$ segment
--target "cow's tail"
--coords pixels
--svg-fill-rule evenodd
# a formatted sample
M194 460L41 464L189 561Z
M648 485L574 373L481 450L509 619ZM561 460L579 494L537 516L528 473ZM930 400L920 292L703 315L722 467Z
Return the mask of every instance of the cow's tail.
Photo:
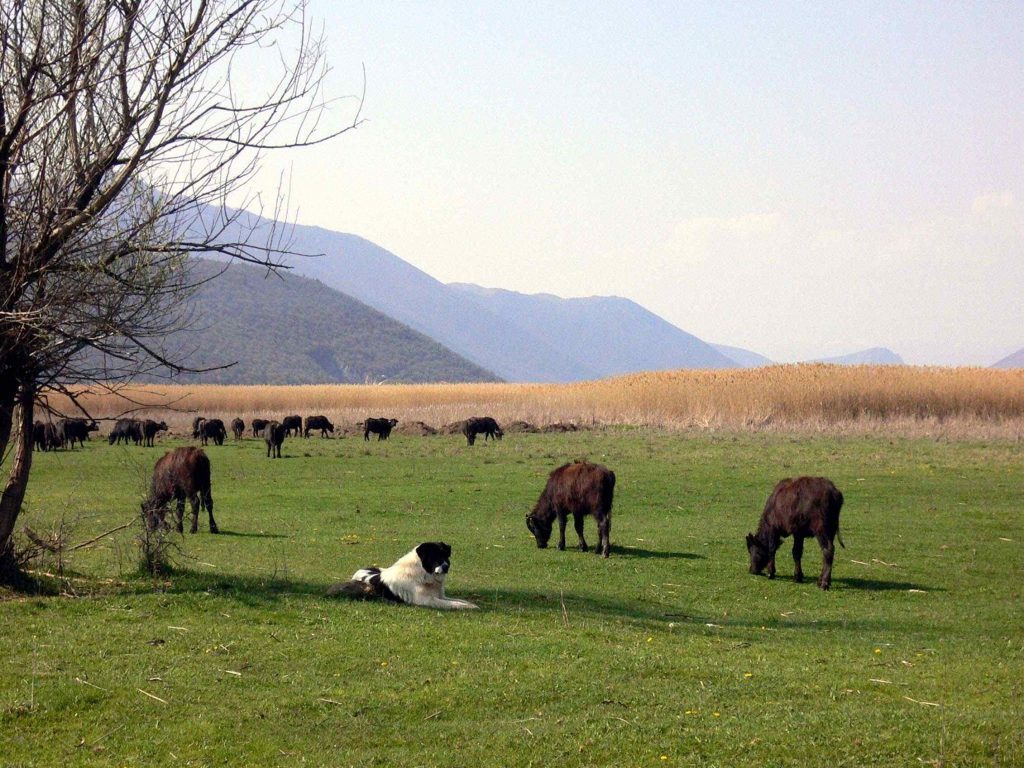
M837 489L835 489L835 498L834 500L836 512L836 534L841 546L845 549L845 544L843 541L840 530L839 517L839 513L844 502L843 494Z

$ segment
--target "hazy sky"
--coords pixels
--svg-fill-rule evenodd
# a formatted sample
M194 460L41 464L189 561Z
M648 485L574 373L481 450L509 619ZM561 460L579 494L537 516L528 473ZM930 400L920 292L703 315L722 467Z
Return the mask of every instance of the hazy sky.
M707 341L747 347L781 362L887 345L911 363L990 364L1024 344L1024 3L625 3L339 2L312 0L311 12L326 25L333 94L358 93L367 67L366 124L326 146L278 157L261 178L270 188L287 171L295 220L365 236L441 280L568 296L614 294L629 297Z

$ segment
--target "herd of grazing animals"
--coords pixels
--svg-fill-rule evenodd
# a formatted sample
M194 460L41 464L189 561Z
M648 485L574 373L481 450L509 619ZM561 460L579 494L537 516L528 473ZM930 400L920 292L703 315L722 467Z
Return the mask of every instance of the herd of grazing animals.
M775 557L783 539L793 536L794 580L803 582L802 559L804 539L813 537L821 547L823 566L817 582L822 590L830 589L835 537L845 547L839 532L839 518L844 499L838 488L825 477L799 477L780 480L768 497L756 531L746 535L750 573L776 575ZM538 500L525 521L539 548L547 548L556 519L559 527L558 549L564 551L566 522L571 515L581 551L589 551L584 535L585 517L594 517L598 534L597 553L607 558L610 553L611 512L616 477L606 466L579 460L553 469ZM141 509L149 527L165 524L166 505L173 499L177 502L177 530L182 532L185 499L192 503L192 533L197 532L199 507L208 511L211 534L219 532L214 520L209 457L199 447L174 448L158 460L154 468L150 494ZM284 437L320 431L322 438L334 433L334 425L323 415L308 416L303 427L303 418L295 414L278 421L252 419L253 438L263 437L269 458L280 458ZM63 419L56 424L36 421L33 430L34 446L44 451L84 442L99 425L80 419ZM108 437L109 444L131 441L137 445L152 446L157 433L168 429L166 423L149 420L118 419ZM473 445L478 434L500 441L504 433L492 417L470 417L460 426L468 445ZM192 436L206 446L211 441L222 446L226 435L223 420L198 416L193 421ZM398 420L370 417L363 422L365 441L371 433L386 441ZM246 428L243 419L235 418L230 425L236 440L240 440Z

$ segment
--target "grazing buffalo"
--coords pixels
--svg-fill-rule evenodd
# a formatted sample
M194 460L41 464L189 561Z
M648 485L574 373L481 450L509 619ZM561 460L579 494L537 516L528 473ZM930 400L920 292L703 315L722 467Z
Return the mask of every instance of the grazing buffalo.
M264 439L267 447L267 457L281 458L281 447L286 435L286 430L283 424L275 421L270 421L263 430Z
M584 537L584 518L591 514L597 522L599 541L596 552L608 558L610 549L611 512L615 482L615 474L602 465L585 462L576 462L561 466L550 474L545 488L533 509L526 517L527 527L534 536L539 548L546 548L552 532L553 520L558 519L560 535L558 549L565 550L565 532L568 515L572 514L581 552L588 550Z
M35 450L48 451L64 447L63 434L54 423L50 422L35 421L33 424L32 433L33 446Z
M463 425L462 432L467 438L468 445L474 445L477 434L484 433L486 439L491 438L500 440L503 436L503 432L500 427L494 419L490 417L470 417Z
M291 416L284 417L281 423L285 431L285 436L289 437L293 436L298 437L302 432L302 418L298 415L293 415Z
M746 542L750 557L750 574L760 574L767 566L769 578L775 578L775 556L783 538L792 535L794 539L792 552L795 564L795 581L803 582L801 562L804 538L814 536L822 549L823 567L817 585L824 590L830 589L834 549L833 539L838 536L841 546L845 546L839 533L839 515L844 500L842 494L829 479L822 477L799 477L794 479L784 479L777 484L768 498L756 532L747 535Z
M304 433L304 437L308 439L310 431L317 430L321 430L321 437L327 437L329 432L333 434L334 430L334 425L324 416L319 415L315 416L308 416L305 421Z
M364 423L364 440L368 441L370 433L375 433L378 437L378 441L388 439L392 430L398 423L398 419L372 418L367 418Z
M154 467L150 495L142 505L142 512L150 531L165 522L166 506L172 498L177 502L176 529L183 533L184 504L187 497L191 505L192 515L191 533L196 533L198 529L198 517L200 505L208 512L210 533L219 533L214 517L213 508L210 462L204 451L195 447L180 447L169 452L157 461Z
M87 421L83 419L74 418L72 419L62 419L57 424L57 428L61 435L65 444L73 448L76 441L84 448L84 441L89 439L89 432L98 431L99 427L95 421Z
M240 440L245 430L245 422L240 418L234 418L231 423L231 430L236 441Z
M120 444L123 439L126 444L130 441L136 445L140 445L143 441L142 424L138 419L118 419L108 436L108 443L112 445L115 444Z
M201 438L202 434L202 424L206 421L205 417L198 416L193 419L192 434L193 439L197 439Z
M158 422L148 419L143 421L142 425L143 443L144 447L153 447L156 434L162 431L167 431L168 427L164 421Z
M223 420L215 418L213 419L203 419L199 426L199 437L203 446L208 445L208 440L213 440L215 444L219 446L223 444L226 437L226 431Z
M264 428L271 421L262 419L252 419L251 426L254 438L261 437Z

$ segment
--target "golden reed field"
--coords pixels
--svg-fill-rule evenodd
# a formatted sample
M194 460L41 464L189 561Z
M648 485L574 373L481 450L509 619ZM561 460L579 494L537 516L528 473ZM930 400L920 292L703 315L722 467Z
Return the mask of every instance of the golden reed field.
M698 430L863 433L878 433L958 439L1024 438L1024 370L894 366L841 366L802 363L747 370L687 370L638 374L573 384L461 384L265 386L151 385L126 387L119 392L85 392L80 400L94 418L111 418L130 412L134 417L164 419L174 432L186 432L194 414L220 417L227 423L233 418L278 418L291 414L324 414L336 425L349 425L371 416L394 417L403 422L418 421L437 427L475 415L491 415L503 423L518 420L538 425L569 421L581 426L612 425L650 426L672 430ZM70 413L67 399L50 395L49 403L55 410Z

